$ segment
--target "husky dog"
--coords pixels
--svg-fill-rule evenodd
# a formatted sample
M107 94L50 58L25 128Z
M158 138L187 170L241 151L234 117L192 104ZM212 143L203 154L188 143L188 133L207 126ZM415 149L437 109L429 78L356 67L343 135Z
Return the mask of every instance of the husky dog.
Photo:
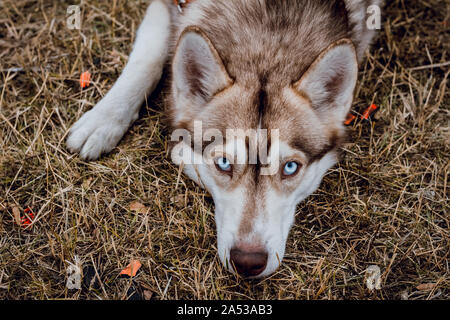
M270 175L261 175L263 166L259 159L262 155L258 153L256 163L234 164L228 155L229 150L248 158L251 146L247 137L240 137L244 142L239 149L233 141L225 140L222 151L213 163L183 164L185 174L208 190L214 198L219 257L226 268L245 277L258 278L273 274L283 259L288 234L294 219L296 205L317 189L326 171L336 163L338 150L345 133L343 123L351 107L359 64L374 35L374 31L368 29L366 22L368 6L381 5L381 0L201 0L180 1L179 7L170 0L152 0L137 34L137 38L125 69L113 87L95 107L83 115L71 128L67 143L69 151L78 152L84 160L95 160L115 147L138 116L140 107L146 96L152 92L160 79L166 62L171 62L171 88L168 100L168 113L173 129L183 129L193 133L195 122L201 122L203 129L213 129L223 133L228 129L265 129L269 132L278 131L277 143L268 138L264 140L267 145L269 160L278 164L279 170ZM194 153L195 142L184 149Z

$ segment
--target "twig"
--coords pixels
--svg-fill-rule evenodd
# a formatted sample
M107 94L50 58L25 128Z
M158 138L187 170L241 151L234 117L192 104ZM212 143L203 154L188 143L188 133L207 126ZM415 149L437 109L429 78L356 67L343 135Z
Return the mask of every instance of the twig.
M444 67L450 65L450 61L442 63L428 65L422 66L411 68L408 70L413 71L427 69L431 68L435 68Z

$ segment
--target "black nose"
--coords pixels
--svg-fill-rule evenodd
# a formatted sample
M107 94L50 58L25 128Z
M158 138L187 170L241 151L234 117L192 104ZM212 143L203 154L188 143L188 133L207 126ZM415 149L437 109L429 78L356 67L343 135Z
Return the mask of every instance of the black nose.
M234 247L230 252L231 263L233 264L237 272L241 275L245 277L249 277L256 276L262 273L266 267L267 263L268 255L265 251L251 252L243 251Z

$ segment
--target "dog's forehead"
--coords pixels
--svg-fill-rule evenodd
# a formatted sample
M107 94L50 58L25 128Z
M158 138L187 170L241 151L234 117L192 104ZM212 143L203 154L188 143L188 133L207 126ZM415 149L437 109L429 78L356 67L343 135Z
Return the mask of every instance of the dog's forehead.
M219 129L225 136L226 130L233 129L255 129L258 127L260 117L258 111L259 102L256 99L257 88L246 88L235 84L216 95L203 111L200 115L202 121L206 129Z
M312 160L324 154L337 144L338 136L337 130L332 126L323 124L317 114L312 108L309 99L289 86L284 88L274 84L261 85L256 82L253 86L248 85L242 86L238 84L234 85L217 95L200 116L205 130L211 129L218 130L222 133L225 143L227 143L227 131L241 130L246 134L263 130L258 139L259 144L267 143L267 149L270 150L272 133L277 129L279 140L304 153ZM250 147L249 141L247 137L246 149Z
M291 87L281 88L278 94L271 95L272 100L268 105L262 121L267 127L274 128L280 128L280 140L294 149L305 153L311 161L316 160L336 146L340 140L340 124L336 123L325 123L313 107L309 98L300 92L298 92Z

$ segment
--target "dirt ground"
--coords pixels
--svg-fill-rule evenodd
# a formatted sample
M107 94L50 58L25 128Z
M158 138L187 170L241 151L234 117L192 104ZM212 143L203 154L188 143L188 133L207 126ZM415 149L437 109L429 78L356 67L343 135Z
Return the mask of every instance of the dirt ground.
M383 14L382 30L361 68L352 112L359 114L374 102L381 108L372 122L357 121L349 127L350 141L342 150L341 161L326 176L319 190L298 207L295 225L291 231L283 264L273 276L260 281L244 281L223 269L217 254L213 203L211 197L178 171L168 157L168 129L164 122L164 109L159 98L164 85L142 106L142 116L112 153L95 162L85 162L68 152L65 145L68 129L86 111L93 107L114 83L123 68L148 1L82 1L82 26L80 31L66 28L67 7L79 1L21 0L0 0L0 299L7 299L341 299L450 299L448 187L449 157L449 94L447 83L449 72L450 4L443 0L389 0ZM84 272L82 289L69 290L66 285L70 264L76 261ZM370 291L365 283L366 270L371 264L381 268L381 290ZM119 273L134 258L143 265L134 279L120 278ZM79 76L85 70L92 72L93 84L80 90ZM23 225L19 220L28 206L34 214L31 226ZM146 210L131 210L135 200L144 205Z

